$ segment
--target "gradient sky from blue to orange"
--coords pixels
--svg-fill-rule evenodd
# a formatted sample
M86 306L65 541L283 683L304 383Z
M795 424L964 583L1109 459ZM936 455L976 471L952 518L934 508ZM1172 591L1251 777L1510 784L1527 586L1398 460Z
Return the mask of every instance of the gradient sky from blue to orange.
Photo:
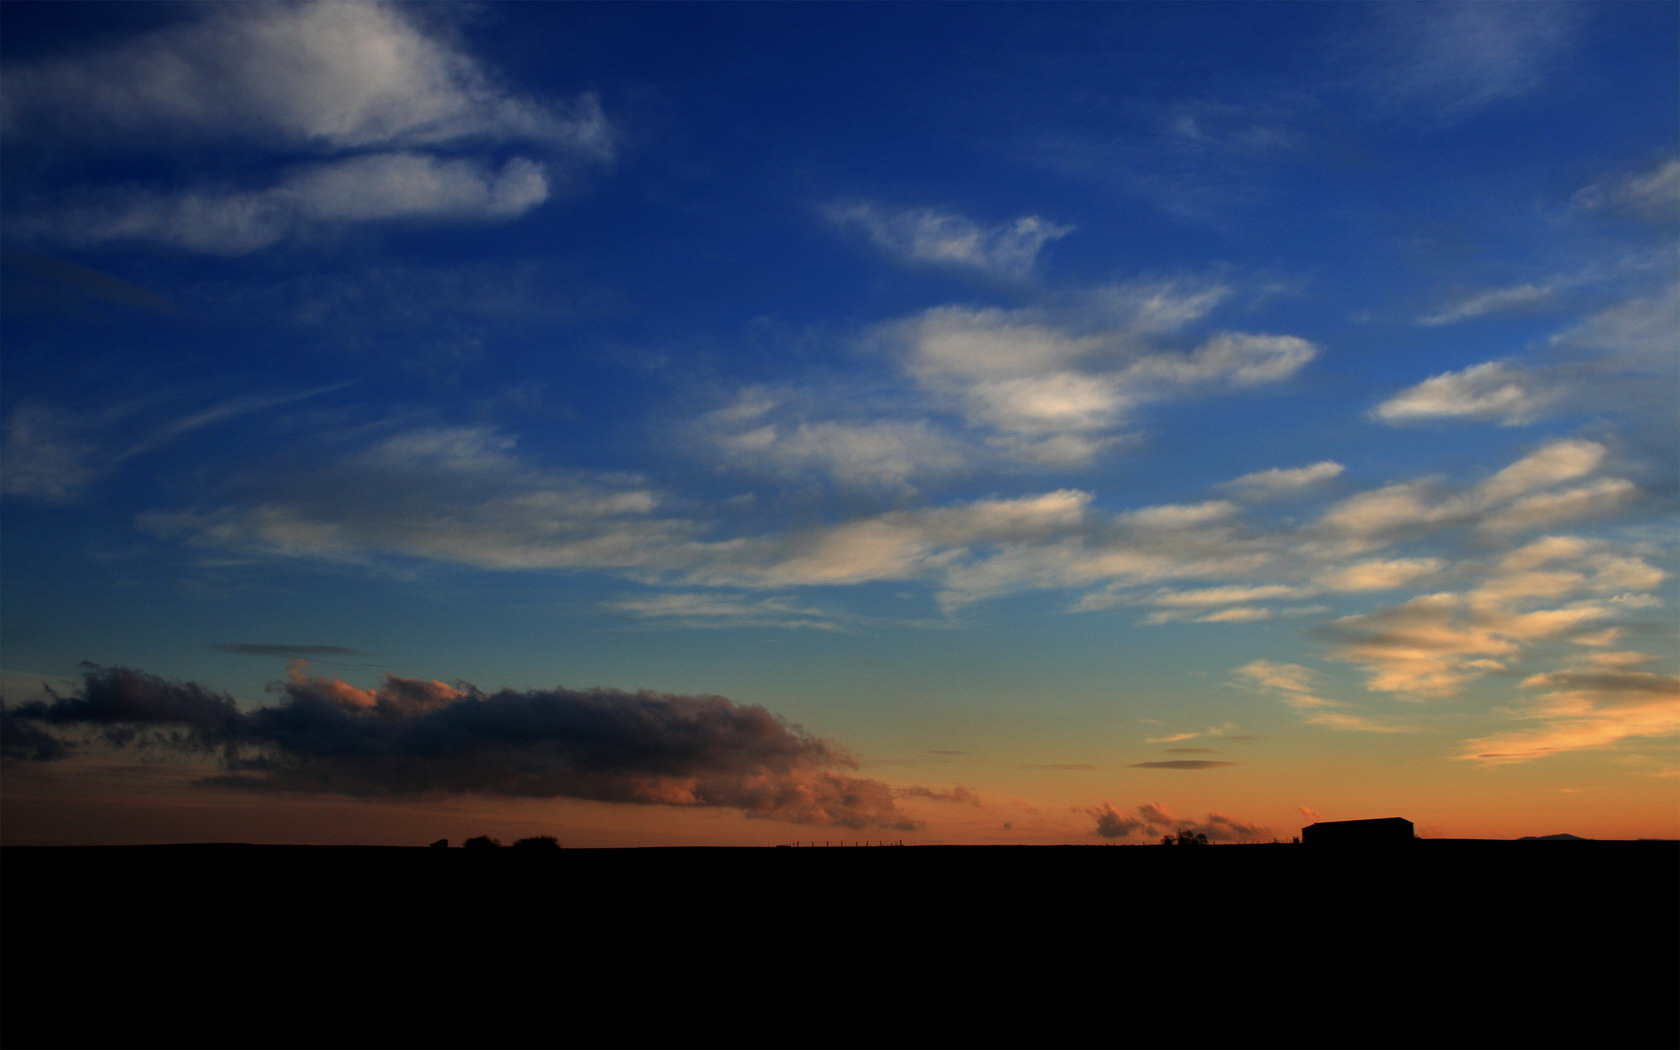
M1659 4L590 5L19 5L0 10L4 230L0 657L8 707L76 695L82 661L206 686L250 711L291 703L438 732L505 689L546 710L574 710L591 687L732 702L649 701L728 753L799 755L773 770L702 754L680 771L633 764L490 795L484 737L463 738L448 790L400 790L249 725L241 741L280 770L239 790L198 781L242 773L201 752L89 742L63 761L7 760L6 841L213 839L403 841L489 832L602 845L880 838L979 842L1144 841L1186 822L1226 839L1288 837L1310 819L1404 815L1438 836L1680 836L1680 727L1674 645L1680 8ZM856 790L873 800L837 826L808 793ZM80 740L92 725L37 706L33 725ZM578 743L557 729L528 745L551 758ZM736 717L762 706L806 735Z

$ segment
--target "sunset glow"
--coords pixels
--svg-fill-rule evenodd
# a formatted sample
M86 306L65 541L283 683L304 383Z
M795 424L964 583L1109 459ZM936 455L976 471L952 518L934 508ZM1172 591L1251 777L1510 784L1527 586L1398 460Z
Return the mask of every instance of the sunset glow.
M1536 2L1517 4L7 4L0 11L4 232L0 646L5 843L279 842L399 844L552 835L568 846L830 843L1150 843L1186 828L1215 842L1286 842L1312 821L1405 816L1425 838L1680 838L1680 678L1675 629L1680 370L1680 6Z

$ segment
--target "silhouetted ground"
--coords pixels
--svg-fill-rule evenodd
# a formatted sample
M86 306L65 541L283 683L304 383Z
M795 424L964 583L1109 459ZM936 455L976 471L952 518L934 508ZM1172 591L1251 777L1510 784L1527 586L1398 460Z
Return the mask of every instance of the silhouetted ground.
M1429 840L1404 848L1353 852L1296 846L539 850L237 846L10 848L3 852L4 1042L5 1047L703 1047L707 1046L1068 1047L1671 1047L1679 1043L1680 844Z

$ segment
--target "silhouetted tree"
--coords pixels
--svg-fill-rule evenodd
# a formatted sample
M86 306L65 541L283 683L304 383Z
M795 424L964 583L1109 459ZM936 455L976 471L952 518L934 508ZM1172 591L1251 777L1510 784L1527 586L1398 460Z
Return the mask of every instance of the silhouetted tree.
M463 848L493 848L502 846L499 840L486 836L476 836L478 837L469 838L463 842Z
M1185 828L1178 831L1177 835L1167 835L1163 837L1161 844L1165 846L1190 846L1207 845L1209 840L1205 833L1197 833Z
M541 836L522 838L513 843L513 848L537 849L544 850L559 849L560 845L555 836Z

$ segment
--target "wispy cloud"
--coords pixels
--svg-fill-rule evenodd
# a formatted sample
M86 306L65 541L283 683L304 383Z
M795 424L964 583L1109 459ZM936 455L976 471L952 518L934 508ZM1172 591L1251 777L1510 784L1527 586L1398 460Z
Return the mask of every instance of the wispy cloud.
M905 369L937 403L961 413L972 426L993 432L992 442L1025 459L1065 467L1087 464L1116 440L1116 432L1141 405L1250 388L1287 379L1317 356L1317 347L1299 337L1219 332L1189 351L1156 347L1158 335L1182 328L1209 312L1224 295L1216 290L1165 285L1147 290L1135 286L1086 297L1067 310L940 307L894 326L888 334L899 345Z
M709 628L769 627L826 630L843 630L849 618L818 608L799 605L783 597L744 597L712 592L671 592L618 600L607 604L606 608L652 625Z
M1666 159L1649 170L1618 173L1599 180L1577 192L1574 199L1577 204L1587 209L1625 213L1666 225L1672 225L1680 213L1680 158Z
M392 152L366 155L298 168L262 189L206 188L162 191L122 188L99 194L92 203L66 206L20 222L21 232L91 246L108 242L145 242L201 253L239 255L344 224L414 220L443 221L512 219L547 200L551 184L542 164L518 157L497 168L481 161L410 152Z
M47 503L70 502L82 496L95 483L126 462L171 443L195 431L343 389L349 383L335 383L309 390L235 397L186 414L159 421L154 410L151 421L144 423L146 405L133 404L95 413L76 414L42 403L25 403L12 410L0 441L0 459L5 468L1 494Z
M1426 326L1443 326L1494 313L1533 306L1551 299L1557 290L1553 285L1524 284L1515 286L1484 291L1468 296L1420 318L1419 323Z
M1620 477L1588 478L1599 470L1610 452L1604 445L1578 438L1551 441L1467 490L1446 494L1425 481L1400 482L1351 496L1324 510L1314 528L1353 552L1444 527L1473 524L1481 531L1495 533L1525 531L1572 520L1611 513L1638 494L1636 485Z
M185 141L239 142L328 151L444 146L488 140L536 142L599 155L611 151L611 134L592 98L548 105L506 93L474 58L428 27L421 12L396 4L253 3L202 8L198 17L112 47L62 58L16 64L8 72L6 97L0 104L0 127L7 135L75 139L84 149L165 150Z
M1271 694L1297 712L1305 723L1335 730L1378 733L1407 733L1417 731L1410 727L1382 723L1347 711L1345 703L1320 696L1316 687L1317 672L1302 665L1257 659L1234 670L1234 677L1237 684Z
M1523 369L1494 361L1434 376L1385 400L1372 410L1372 416L1386 423L1395 424L1434 420L1491 421L1510 427L1531 422L1557 401L1559 394L1540 377Z
M823 209L827 219L841 229L860 231L878 250L903 263L964 269L1012 279L1023 279L1032 274L1043 246L1072 232L1075 227L1057 224L1035 216L1024 216L998 225L984 226L960 214L931 208L893 208L869 202L834 203Z
M289 660L304 659L327 656L366 655L364 650L333 645L316 644L248 643L213 643L212 648L221 651L249 655L282 657Z
M203 7L197 17L102 51L18 65L10 70L0 125L13 150L45 146L82 152L138 154L207 146L245 155L247 170L273 169L240 184L88 184L49 194L45 203L12 222L19 235L80 244L143 243L192 252L238 255L348 224L402 220L492 220L516 217L546 200L581 165L611 159L614 136L593 95L546 104L512 96L417 9L394 4L252 4ZM509 147L527 155L506 157Z
M1517 4L1450 3L1375 5L1358 9L1367 20L1347 57L1357 63L1365 89L1395 109L1425 113L1432 119L1457 120L1539 89L1569 51L1580 14L1574 4L1546 2Z
M1244 496L1262 498L1291 494L1315 487L1340 476L1346 470L1343 465L1334 461L1326 460L1305 466L1292 468L1275 468L1247 474L1226 483L1226 487Z
M1420 596L1395 606L1340 618L1323 628L1338 658L1366 666L1371 689L1413 698L1453 697L1471 682L1487 674L1506 671L1528 646L1547 639L1581 637L1619 614L1620 608L1642 603L1667 574L1642 560L1588 540L1557 536L1538 539L1508 553L1489 566L1478 586L1464 592L1443 592Z
M926 419L812 420L797 419L796 406L783 406L774 393L759 386L741 391L732 403L705 415L695 427L702 441L717 449L727 466L787 479L822 478L844 489L912 495L920 483L965 472L978 458L970 444Z
M1573 751L1608 748L1629 739L1680 736L1680 676L1625 669L1594 667L1589 664L1574 669L1531 676L1521 684L1539 694L1520 714L1524 720L1539 723L1535 729L1517 729L1466 742L1461 758L1489 765L1513 764Z

